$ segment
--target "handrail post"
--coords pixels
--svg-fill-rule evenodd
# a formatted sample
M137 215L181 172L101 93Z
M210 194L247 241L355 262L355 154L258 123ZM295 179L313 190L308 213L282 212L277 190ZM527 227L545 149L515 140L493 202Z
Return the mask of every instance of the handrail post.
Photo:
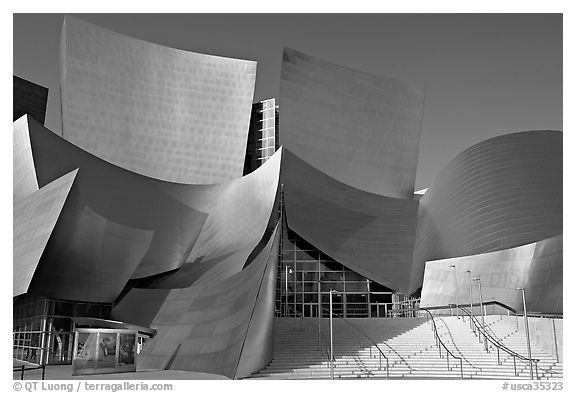
M449 360L449 355L447 347L446 350L447 354L446 352L447 366L447 370L450 371Z
M498 365L501 365L500 361L499 348L498 346L497 349L498 363Z
M386 358L387 368L387 377L389 380L389 362L388 358Z
M24 365L21 365L21 376L20 380L23 380L24 379L24 375L25 367Z
M42 380L46 379L45 378L45 370L46 364L43 364L42 367Z
M514 366L514 373L516 377L517 375L516 362L516 358L517 357L513 356Z
M462 359L460 358L461 374L461 378L464 379L463 372L463 368Z

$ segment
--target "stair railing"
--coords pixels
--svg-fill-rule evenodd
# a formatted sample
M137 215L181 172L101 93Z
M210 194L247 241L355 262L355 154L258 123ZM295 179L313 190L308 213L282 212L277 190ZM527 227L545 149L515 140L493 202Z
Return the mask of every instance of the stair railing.
M442 356L442 348L444 348L446 352L447 367L449 371L451 371L449 362L450 356L456 360L460 363L461 378L464 379L463 372L463 367L462 358L454 355L446 346L442 341L438 332L434 318L431 312L426 308L420 307L419 309L427 312L432 322L432 329L434 333L437 347L438 345L440 359Z
M319 332L318 325L313 323L311 320L305 319L305 317L291 305L286 305L287 309L294 313L300 320L301 325L301 330L303 330L304 323L305 321L310 331L310 326L312 326L312 330L315 332L319 346L320 351L324 350L325 353L328 360L328 367L330 370L330 374L332 381L334 378L334 371L332 365L332 361L330 358L329 348L329 344L327 340L323 334Z
M369 354L370 358L373 358L372 353L372 345L378 350L379 362L379 370L383 369L382 368L382 358L384 358L386 362L386 370L387 378L390 379L389 372L389 361L388 357L384 354L377 344L367 335L361 330L345 318L336 313L332 312L332 315L338 318L346 323L368 340L370 344L369 350ZM321 307L321 310L325 311L330 314L330 310L325 308Z
M533 362L535 367L537 380L539 380L538 367L538 363L541 359L528 358L515 352L504 345L496 338L491 335L483 324L478 320L476 316L471 313L468 309L463 306L458 306L472 321L478 332L484 337L485 347L488 352L488 347L487 343L490 342L497 350L497 359L498 365L501 365L500 356L500 352L501 350L511 356L512 356L514 364L514 375L518 376L516 364L516 359L519 359L520 361L527 362L530 366L530 362Z

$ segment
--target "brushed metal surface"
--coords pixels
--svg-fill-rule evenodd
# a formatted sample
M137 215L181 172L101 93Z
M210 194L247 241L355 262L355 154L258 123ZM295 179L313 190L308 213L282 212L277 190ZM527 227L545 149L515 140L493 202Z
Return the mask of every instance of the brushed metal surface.
M452 265L456 266L457 297L462 305L470 304L469 285L471 276L465 271L470 270L473 276L481 279L483 301L495 300L508 305L520 312L523 308L521 292L514 288L525 287L526 303L528 312L563 313L563 260L562 256L563 246L563 235L554 237L514 248L498 251L462 257L430 261L426 263L421 301L421 306L438 306L454 303L456 289ZM473 303L479 303L479 294L477 284L473 285ZM501 313L506 311L498 308L494 311ZM489 313L492 306L488 306Z
M285 47L282 64L279 102L281 114L280 144L316 168L339 181L361 190L391 197L411 199L414 189L425 91L402 81L359 71L333 64Z
M30 194L14 201L13 210L13 296L17 296L28 291L39 262L60 215L78 171L74 170Z
M13 201L15 202L33 193L38 190L38 182L37 182L28 129L28 116L24 115L13 123Z
M417 222L418 202L413 200L392 198L362 191L340 182L323 173L285 149L282 170L285 209L288 227L327 255L351 269L390 288L404 292L408 290Z
M242 176L247 135L255 82L256 62L207 55L170 48L122 35L66 15L61 38L61 80L63 137L85 150L116 165L147 176L168 181L191 184L221 183Z
M417 236L414 254L414 268L411 281L411 292L421 287L425 261L472 255L511 248L535 242L561 234L563 219L562 132L542 130L513 133L489 139L467 149L451 161L439 174L420 201Z
M32 293L64 299L105 302L113 302L129 279L146 277L184 267L179 277L186 276L186 284L219 280L241 271L250 254L262 239L272 213L278 187L281 151L267 161L265 165L248 176L220 185L188 185L166 182L139 175L106 162L77 147L54 134L33 120L29 120L29 130L38 181L41 186L79 167L77 178L43 255L30 288Z
M113 318L128 322L152 327L157 330L157 335L147 343L140 355L138 365L140 369L152 368L195 371L219 374L233 378L248 375L266 365L271 358L274 311L275 285L279 242L279 233L277 225L272 234L268 233L266 245L252 263L241 272L222 280L205 284L196 284L186 288L170 289L132 289L127 295L112 311Z

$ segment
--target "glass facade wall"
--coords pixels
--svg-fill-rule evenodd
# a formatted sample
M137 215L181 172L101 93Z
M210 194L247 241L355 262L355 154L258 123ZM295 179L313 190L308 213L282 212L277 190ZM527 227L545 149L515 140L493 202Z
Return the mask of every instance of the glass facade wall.
M74 329L74 324L71 317L83 317L106 318L110 312L112 305L95 303L71 302L26 294L13 298L13 358L40 364L70 364L72 360Z
M272 98L261 102L260 116L259 121L258 140L257 145L259 166L268 160L275 152L278 147L277 145L278 137L277 135L278 131L276 126L277 114L275 102L275 98Z
M278 107L274 98L272 98L253 104L251 114L246 150L243 175L247 175L258 168L272 156L279 147L279 116Z
M329 317L330 290L339 291L333 295L333 312L343 317L356 318L386 317L400 315L399 311L416 305L413 300L359 274L339 263L320 251L287 227L284 221L281 245L281 255L279 265L277 283L276 310L278 315L291 317L295 316L294 310L307 317L318 317L319 311L322 317Z

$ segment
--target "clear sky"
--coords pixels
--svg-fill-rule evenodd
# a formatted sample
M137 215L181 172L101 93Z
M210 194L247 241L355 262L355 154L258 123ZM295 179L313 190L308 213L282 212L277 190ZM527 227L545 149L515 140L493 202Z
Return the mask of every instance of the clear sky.
M465 148L490 137L511 132L536 129L562 130L562 14L116 14L73 14L78 17L112 30L148 41L181 49L217 55L258 61L255 101L278 96L282 49L287 46L334 63L368 72L427 84L427 94L423 119L416 189L427 187L445 164ZM58 133L61 128L59 84L59 39L64 14L14 14L14 74L49 88L46 126Z

